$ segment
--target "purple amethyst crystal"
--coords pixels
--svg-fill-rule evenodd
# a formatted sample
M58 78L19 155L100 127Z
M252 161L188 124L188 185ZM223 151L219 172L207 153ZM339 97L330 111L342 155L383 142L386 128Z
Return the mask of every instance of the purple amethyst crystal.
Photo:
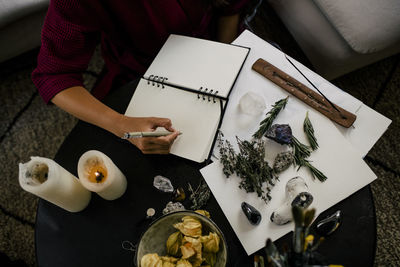
M273 124L268 130L265 135L266 137L271 139L275 141L280 144L291 144L292 142L292 131L289 125L287 124Z

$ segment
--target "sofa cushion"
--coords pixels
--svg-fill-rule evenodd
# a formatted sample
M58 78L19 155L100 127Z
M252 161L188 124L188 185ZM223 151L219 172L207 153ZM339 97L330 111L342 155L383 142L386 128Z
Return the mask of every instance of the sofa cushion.
M42 10L46 9L49 3L49 0L0 0L0 29L8 24L18 20L26 16Z
M330 22L347 42L353 50L359 53L368 53L377 52L392 46L400 41L400 0L313 0Z

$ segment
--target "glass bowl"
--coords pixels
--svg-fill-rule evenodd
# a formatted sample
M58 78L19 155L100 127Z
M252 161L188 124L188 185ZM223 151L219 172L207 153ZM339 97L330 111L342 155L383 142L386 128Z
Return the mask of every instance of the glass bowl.
M148 253L156 253L160 256L167 256L166 247L166 241L171 234L177 231L179 231L172 225L181 222L184 216L190 216L200 221L202 225L202 235L208 235L209 232L213 232L218 234L220 238L219 250L217 254L215 267L225 267L227 262L228 253L228 249L225 238L222 232L216 224L212 220L207 217L193 211L177 211L162 216L156 219L142 235L137 246L135 258L136 266L140 267L141 258Z

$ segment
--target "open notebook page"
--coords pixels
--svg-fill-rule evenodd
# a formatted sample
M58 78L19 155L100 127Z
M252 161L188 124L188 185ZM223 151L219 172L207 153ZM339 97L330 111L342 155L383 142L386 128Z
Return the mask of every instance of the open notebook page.
M182 133L175 141L171 149L171 153L197 162L202 162L207 159L218 125L221 114L220 104L218 98L215 103L211 98L211 101L205 100L202 97L198 98L197 94L168 86L164 88L155 86L148 83L145 79L141 79L131 100L124 115L135 117L159 117L171 119L173 127Z
M186 87L198 91L200 87L207 88L209 90L218 91L218 96L227 97L231 88L233 85L242 65L245 60L249 50L248 48L242 47L206 40L195 38L171 34L146 72L144 78L148 79L152 75L156 75L160 77L168 77L167 83L176 86Z

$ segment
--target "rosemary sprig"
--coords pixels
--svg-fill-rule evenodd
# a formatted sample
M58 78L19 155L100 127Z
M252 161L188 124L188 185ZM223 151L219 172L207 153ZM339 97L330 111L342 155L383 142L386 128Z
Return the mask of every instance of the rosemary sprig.
M267 116L264 120L260 122L260 128L253 135L254 138L260 139L267 131L271 126L273 122L281 110L284 109L287 103L289 95L287 97L278 101L272 106L273 108L266 114Z
M313 166L307 158L311 155L311 148L301 143L298 139L293 136L292 137L292 142L291 146L293 150L294 156L294 164L298 166L298 170L299 169L304 166L305 167L309 169L311 173L313 178L317 178L318 180L322 182L326 180L327 178L323 173Z
M294 161L296 165L302 166L302 164L303 160L307 158L311 155L311 151L310 147L303 144L296 138L293 135L292 138L292 142L290 146L293 148L294 154Z
M310 161L306 160L304 160L303 166L307 167L310 171L312 175L313 178L317 178L319 181L323 182L328 179L327 178L321 171L320 171L311 164Z
M306 116L303 123L303 129L309 142L311 147L314 152L318 147L319 146L316 138L314 134L314 129L312 124L308 116L308 112L307 110Z

